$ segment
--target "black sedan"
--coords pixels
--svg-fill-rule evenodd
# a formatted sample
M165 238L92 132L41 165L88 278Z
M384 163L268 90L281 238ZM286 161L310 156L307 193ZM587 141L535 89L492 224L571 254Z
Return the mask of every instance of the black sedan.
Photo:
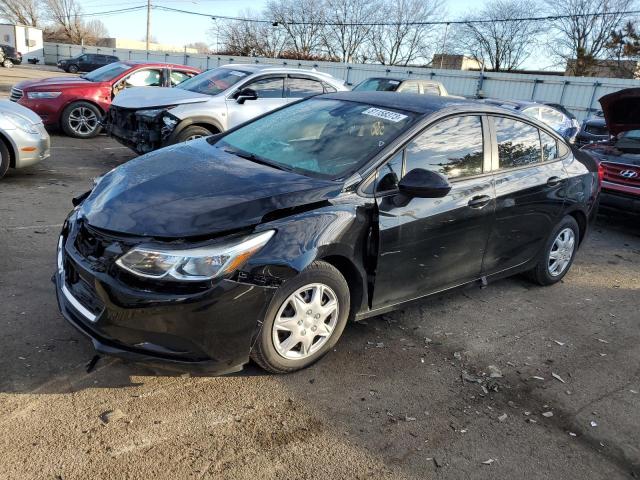
M315 362L336 344L348 320L359 320L399 308L406 303L448 289L525 272L538 284L551 285L564 278L595 214L599 191L598 169L590 156L573 150L556 132L531 118L478 102L430 96L348 92L318 96L287 106L224 133L164 148L130 161L103 176L91 192L75 199L76 207L65 221L59 242L55 280L60 308L67 320L92 339L97 351L140 361L156 361L219 373L238 370L251 359L271 372L291 372Z

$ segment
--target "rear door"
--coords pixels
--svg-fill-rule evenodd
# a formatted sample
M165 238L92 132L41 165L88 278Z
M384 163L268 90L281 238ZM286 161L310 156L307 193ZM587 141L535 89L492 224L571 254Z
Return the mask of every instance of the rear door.
M479 278L484 254L494 214L495 200L489 144L489 133L486 121L481 115L460 115L441 120L418 135L399 153L378 170L375 191L376 202L378 207L379 247L373 300L374 308L379 308L422 296ZM416 168L433 170L447 177L452 186L451 192L443 198L411 198L398 192L397 185L403 175Z
M285 79L284 75L271 75L262 77L244 84L235 90L234 94L226 99L228 122L228 128L231 128L272 110L284 105L286 101L284 93L284 85ZM240 90L246 88L254 90L258 97L256 100L248 100L241 104L236 101L235 97Z
M496 210L495 219L488 245L483 268L485 274L491 274L517 267L536 257L552 229L558 221L563 209L567 176L559 151L559 144L555 137L531 124L514 118L497 116L489 116L495 143L493 154L493 164L496 193Z

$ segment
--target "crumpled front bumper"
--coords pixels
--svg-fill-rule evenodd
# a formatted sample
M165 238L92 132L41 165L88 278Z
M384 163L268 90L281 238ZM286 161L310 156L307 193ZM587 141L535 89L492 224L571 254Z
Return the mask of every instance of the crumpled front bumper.
M57 267L54 277L59 308L66 320L91 340L97 352L165 368L212 374L224 374L240 370L248 362L251 344L275 289L226 280L222 280L207 290L192 294L179 294L161 293L127 286L107 273L92 271L80 257L69 238L61 237L58 248Z

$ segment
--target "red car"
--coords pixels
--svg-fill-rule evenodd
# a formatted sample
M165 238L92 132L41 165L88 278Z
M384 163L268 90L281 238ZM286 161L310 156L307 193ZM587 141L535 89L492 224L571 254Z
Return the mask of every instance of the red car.
M629 88L602 97L599 101L602 107L607 127L612 139L608 141L590 144L582 148L597 158L602 176L602 185L601 204L630 212L640 213L640 88Z
M109 64L79 77L56 77L38 80L23 81L15 85L11 91L10 99L36 112L42 119L46 126L60 127L67 135L78 138L92 138L100 132L102 117L110 107L113 97L125 88L142 86L157 87L172 87L198 74L200 70L193 67L175 64L123 61Z

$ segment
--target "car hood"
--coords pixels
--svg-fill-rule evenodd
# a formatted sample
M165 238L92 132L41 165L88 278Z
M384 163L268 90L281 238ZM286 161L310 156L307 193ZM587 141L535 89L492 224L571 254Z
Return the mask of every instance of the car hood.
M603 96L599 99L608 129L611 134L616 135L624 131L640 129L640 88L629 88Z
M107 173L82 204L78 216L90 225L105 230L132 235L172 239L215 235L258 225L266 214L279 210L325 201L338 195L342 189L342 183L312 178L262 165L233 155L213 146L205 138L159 150L137 158Z
M117 95L112 104L119 107L131 109L149 108L192 103L204 102L211 99L211 96L177 88L149 87L133 87L126 90Z
M4 113L3 112L16 114L28 119L35 124L41 124L42 120L38 114L31 110L15 102L4 100L0 100L0 114Z
M22 81L15 86L20 89L41 87L48 88L55 88L84 87L88 85L97 85L101 82L91 82L80 77L74 76L68 77L53 77L35 80L30 80Z

